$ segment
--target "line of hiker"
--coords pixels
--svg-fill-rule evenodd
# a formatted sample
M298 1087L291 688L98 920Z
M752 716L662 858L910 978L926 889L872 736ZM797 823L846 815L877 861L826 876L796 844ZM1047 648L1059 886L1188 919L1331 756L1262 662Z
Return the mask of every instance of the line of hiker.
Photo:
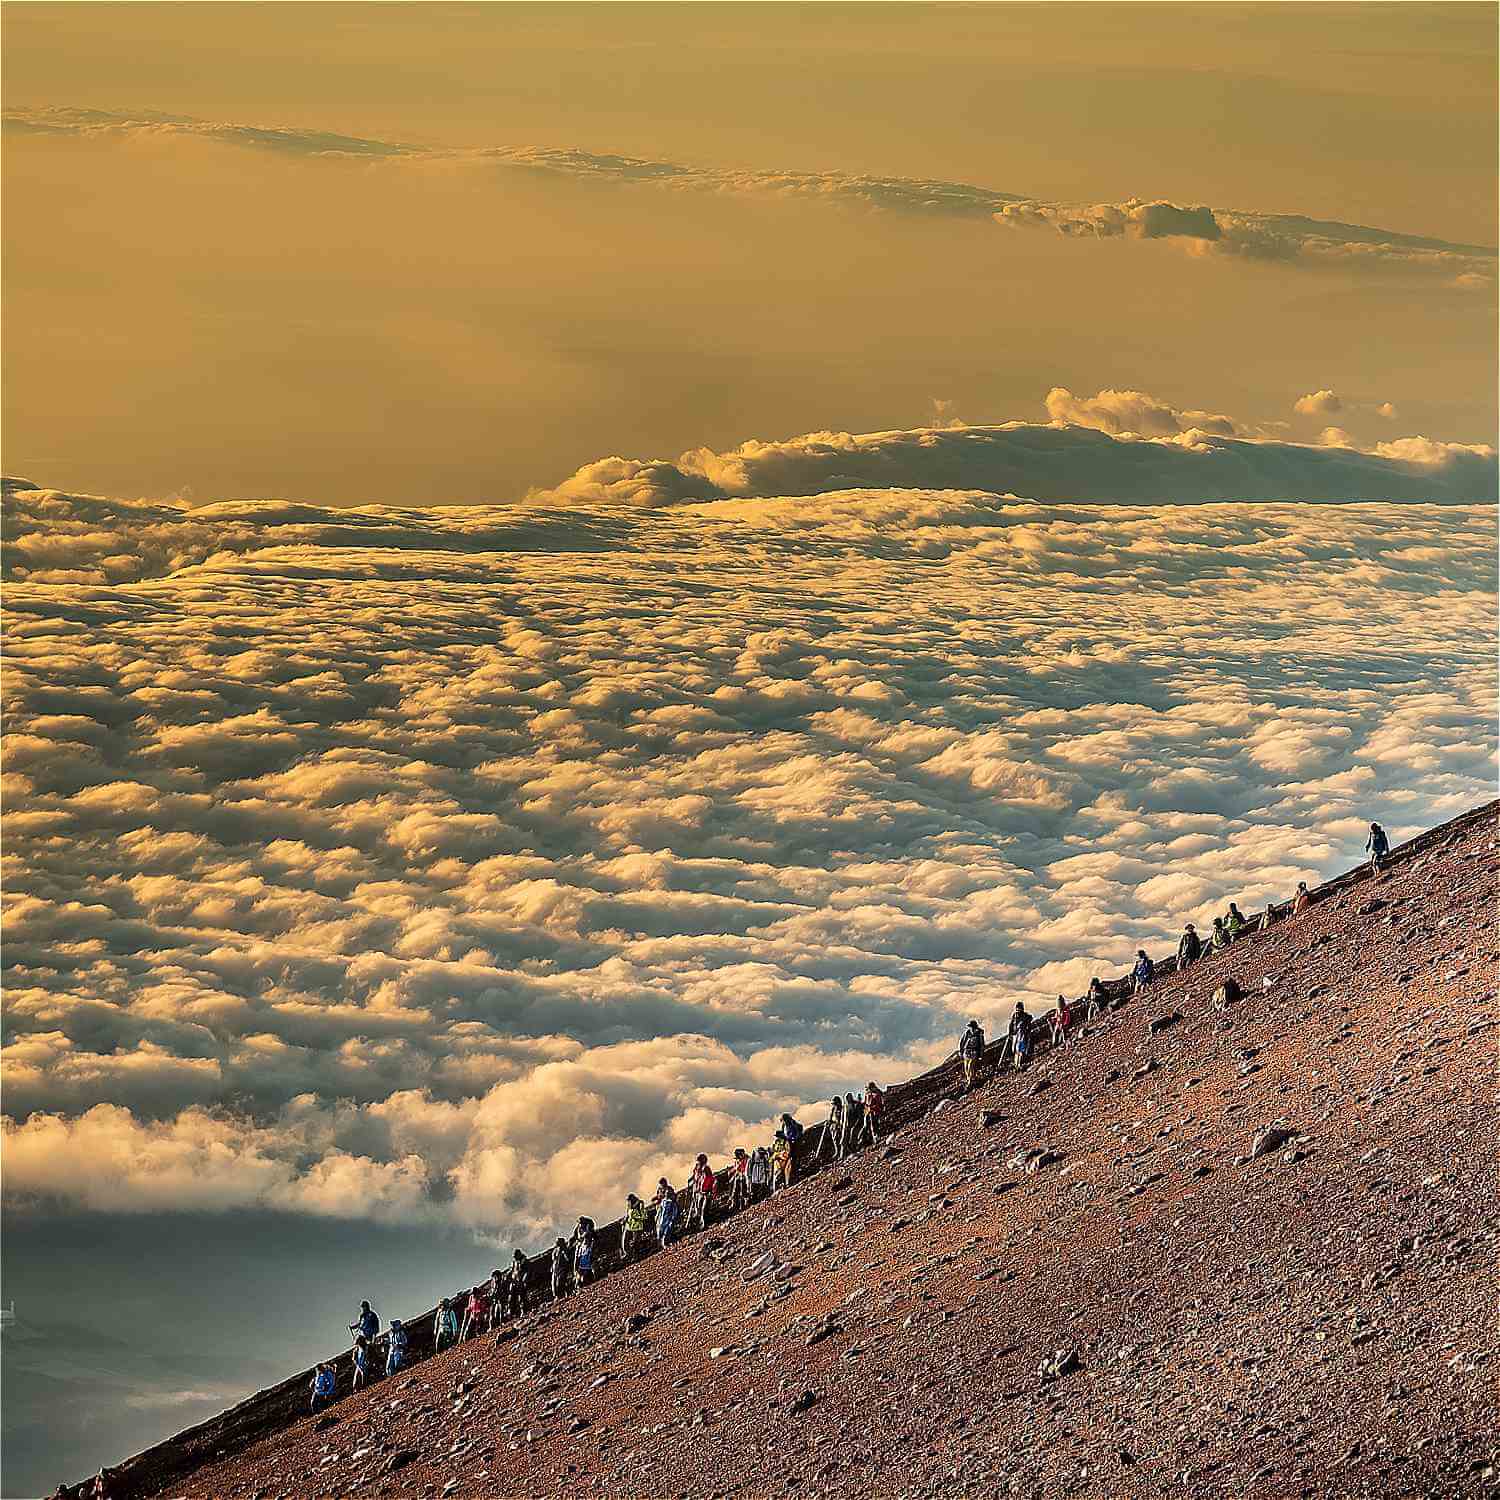
M888 1094L871 1080L862 1096L834 1094L828 1116L809 1152L801 1149L807 1130L789 1113L783 1113L770 1145L734 1149L731 1164L715 1172L706 1154L699 1153L683 1190L662 1176L650 1201L629 1192L616 1254L603 1257L594 1220L580 1215L570 1237L559 1237L543 1259L545 1286L531 1286L533 1263L517 1248L507 1269L494 1269L488 1281L441 1302L434 1315L431 1351L435 1353L530 1313L549 1293L554 1302L574 1294L609 1270L621 1268L791 1186L801 1166L813 1169L878 1143L887 1129ZM1126 977L1107 983L1096 975L1077 1001L1059 994L1052 1013L1036 1017L1018 1000L993 1063L996 1072L1007 1066L1023 1072L1040 1045L1068 1046L1075 1029L1150 989L1166 966L1180 972L1227 948L1253 929L1233 900L1205 938L1188 922L1172 959L1160 966L1141 948ZM379 1373L394 1375L409 1363L411 1337L399 1318L381 1335L378 1317L366 1300L350 1330L354 1338L352 1390L360 1389ZM978 1086L988 1057L985 1033L978 1020L968 1021L957 1048L964 1092ZM1282 906L1270 903L1253 927L1259 933L1306 910L1313 898L1305 880ZM336 1372L331 1362L318 1365L311 1384L311 1407L315 1413L336 1399ZM1379 872L1391 849L1381 825L1372 822L1366 847L1371 875ZM1239 984L1230 976L1214 991L1215 1004L1230 1004L1240 999Z

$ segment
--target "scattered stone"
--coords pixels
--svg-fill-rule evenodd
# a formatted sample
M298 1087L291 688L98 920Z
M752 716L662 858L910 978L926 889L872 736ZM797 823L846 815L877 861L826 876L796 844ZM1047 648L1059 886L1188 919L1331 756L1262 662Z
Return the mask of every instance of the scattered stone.
M1285 1127L1272 1125L1263 1128L1257 1132L1253 1139L1249 1159L1254 1160L1272 1153L1293 1139L1296 1132Z
M789 1409L792 1414L802 1414L811 1408L819 1399L817 1393L811 1389L806 1389L792 1402Z
M420 1455L419 1450L412 1448L407 1448L396 1451L388 1457L382 1467L382 1471L388 1474L393 1473L418 1459Z
M1038 1375L1045 1382L1055 1381L1082 1368L1082 1364L1076 1349L1058 1349L1051 1355L1044 1358L1038 1366Z
M1179 1022L1183 1019L1181 1013L1175 1011L1155 1018L1148 1023L1148 1034L1160 1034Z

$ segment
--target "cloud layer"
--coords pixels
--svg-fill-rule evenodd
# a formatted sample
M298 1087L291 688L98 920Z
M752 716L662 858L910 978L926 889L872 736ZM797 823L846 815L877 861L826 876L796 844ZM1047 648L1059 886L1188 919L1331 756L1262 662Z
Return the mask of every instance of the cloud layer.
M4 128L19 135L98 139L196 139L307 158L348 159L361 162L446 163L525 172L609 185L647 185L670 190L817 200L909 214L991 220L1007 228L1047 228L1070 238L1169 242L1195 255L1357 274L1437 278L1464 290L1491 290L1495 281L1496 249L1299 215L1265 213L1135 198L1093 205L1066 204L964 183L852 173L712 168L573 148L534 146L459 149L354 137L326 131L201 120L146 111L132 113L55 107L5 111Z
M57 1200L97 1209L266 1207L347 1218L442 1216L485 1232L536 1234L580 1208L611 1214L620 1192L761 1132L774 1113L855 1084L904 1076L944 1053L963 1015L999 1018L1021 993L1044 1000L1237 898L1251 907L1353 857L1372 812L1401 834L1487 796L1493 768L1494 513L1462 505L1049 505L948 488L965 447L1035 441L1070 460L1118 440L1089 430L903 434L812 458L796 444L702 461L720 492L856 462L911 476L925 454L942 488L876 487L636 508L552 499L490 509L340 511L262 501L193 510L16 488L7 499L5 1192L12 1208Z

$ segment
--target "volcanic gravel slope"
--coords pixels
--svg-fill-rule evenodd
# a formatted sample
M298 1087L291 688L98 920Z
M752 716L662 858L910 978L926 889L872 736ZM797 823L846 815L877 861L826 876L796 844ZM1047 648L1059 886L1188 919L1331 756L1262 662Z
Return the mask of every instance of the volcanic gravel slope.
M1018 1076L1008 1073L901 1129L893 1139L509 1329L447 1353L170 1483L170 1493L200 1496L540 1494L928 1494L1457 1495L1489 1492L1496 1480L1495 1174L1496 816L1493 806L1423 854L1159 985ZM1210 994L1232 973L1246 999L1219 1011ZM1292 1135L1250 1160L1256 1133L1275 1124ZM1015 1165L1033 1147L1054 1158L1031 1172Z

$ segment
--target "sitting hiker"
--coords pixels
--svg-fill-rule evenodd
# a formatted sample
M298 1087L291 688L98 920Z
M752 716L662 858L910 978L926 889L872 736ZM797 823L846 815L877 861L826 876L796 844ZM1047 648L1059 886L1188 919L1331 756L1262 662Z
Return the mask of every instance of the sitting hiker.
M1306 881L1299 881L1292 903L1292 914L1297 915L1307 910L1311 903L1311 898Z
M1073 1019L1073 1011L1065 996L1060 993L1057 997L1056 1006L1051 1017L1051 1033L1054 1044L1065 1045L1070 1041L1068 1035Z
M310 1411L315 1413L333 1402L336 1389L336 1381L333 1367L326 1363L320 1363L316 1368L311 1385L311 1394Z
M490 1313L489 1303L482 1286L475 1286L470 1291L467 1301L460 1336L461 1341L481 1332L488 1325Z
M1230 941L1238 937L1244 930L1246 926L1245 920L1236 903L1232 901L1229 905L1228 912L1224 919L1224 926Z
M1226 1007L1237 1003L1243 998L1240 986L1233 977L1226 977L1215 989L1212 996L1212 1000L1216 1008L1222 1009Z
M1390 848L1387 834L1377 822L1371 822L1366 848L1370 855L1370 867L1373 874L1379 872Z
M1177 956L1178 970L1185 970L1198 960L1203 952L1203 944L1196 931L1194 924L1190 922L1186 926L1179 943Z
M550 1254L549 1265L551 1293L554 1300L559 1300L568 1294L571 1284L572 1253L566 1239L559 1236ZM631 1195L634 1202L640 1202Z
M885 1108L885 1094L874 1081L867 1082L863 1105L861 1131L855 1142L856 1147L865 1144L875 1145L879 1138L881 1121Z
M842 1159L852 1150L863 1123L863 1105L851 1090L844 1096L843 1131L839 1146L839 1158Z
M1015 1067L1019 1070L1025 1070L1031 1050L1031 1019L1022 1001L1017 1001L1009 1026L1008 1038L1015 1060Z
M393 1375L405 1366L408 1343L408 1336L401 1319L392 1318L387 1336L388 1348L386 1367L387 1376Z
M791 1144L787 1138L784 1130L777 1130L771 1150L772 1176L772 1191L791 1186L793 1170Z
M646 1204L633 1192L627 1195L627 1205L622 1234L622 1252L627 1263L637 1258L644 1248L648 1231L649 1211Z
M574 1279L576 1287L581 1288L593 1279L596 1232L593 1220L586 1216L579 1216L573 1237Z
M364 1334L358 1334L355 1339L353 1353L354 1372L351 1389L358 1390L368 1383L371 1358L371 1342Z
M1210 939L1210 948L1214 951L1221 951L1229 946L1230 938L1222 918L1216 916L1213 920L1212 932Z
M817 1159L836 1159L843 1154L843 1141L845 1126L844 1102L841 1096L835 1095L832 1099L829 1118L824 1127L818 1144Z
M1258 931L1263 933L1269 931L1277 919L1278 913L1274 903L1268 902L1258 922Z
M372 1309L368 1300L361 1302L359 1315L355 1322L349 1325L351 1334L358 1336L362 1334L368 1340L373 1340L379 1332L379 1317Z
M505 1279L503 1313L504 1317L517 1317L525 1315L529 1310L529 1301L527 1293L527 1266L526 1257L520 1249L515 1248L509 1273Z
M451 1298L443 1297L435 1314L433 1329L433 1340L434 1352L439 1351L451 1344L457 1342L459 1329L458 1317Z
M962 1061L964 1085L966 1091L973 1088L978 1080L984 1047L984 1034L977 1020L971 1019L962 1034L959 1049L959 1055Z
M751 1163L750 1157L743 1148L737 1147L734 1151L733 1166L731 1170L731 1210L736 1212L748 1206L752 1202L749 1170Z
M754 1148L751 1153L748 1174L751 1197L751 1202L756 1202L769 1195L772 1183L772 1167L770 1153L766 1146L762 1145Z
M1135 964L1131 972L1133 994L1140 994L1148 990L1154 980L1154 963L1144 949L1138 949Z
M691 1204L687 1228L706 1229L711 1201L716 1187L716 1180L706 1154L699 1153L690 1178Z
M666 1248L677 1235L679 1210L676 1192L663 1177L660 1181L656 1200L656 1224L658 1240L662 1248Z

